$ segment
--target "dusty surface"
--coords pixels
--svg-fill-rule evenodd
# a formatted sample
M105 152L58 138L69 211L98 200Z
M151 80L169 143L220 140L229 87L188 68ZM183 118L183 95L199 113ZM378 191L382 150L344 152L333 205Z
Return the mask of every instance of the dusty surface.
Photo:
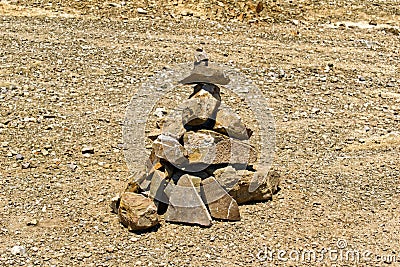
M103 4L99 1L60 1L56 3L27 1L0 2L0 261L1 266L39 265L44 266L262 266L266 266L271 262L258 252L267 250L335 249L339 240L346 240L348 245L344 250L364 252L368 250L377 255L395 255L400 262L400 184L400 131L399 2L394 1L286 1L265 1L261 12L239 0L231 9L228 1L202 1L197 5L184 4L180 1L149 1ZM280 192L270 202L241 206L242 221L238 222L217 222L210 228L204 228L162 223L161 227L151 232L139 234L129 232L118 223L117 215L110 213L109 200L125 186L129 176L122 150L122 125L126 108L141 80L165 66L192 60L192 51L199 46L205 48L214 61L228 63L240 69L259 85L274 110L277 132L276 158L273 166L283 175ZM323 263L278 260L276 253L274 262L289 265L355 265L354 261L329 259L326 254ZM25 246L26 255L13 255L10 249L17 245ZM83 157L81 149L88 145L95 147L94 155ZM137 7L143 8L148 14L137 14ZM367 264L380 266L387 263L377 262ZM354 23L340 25L342 20Z

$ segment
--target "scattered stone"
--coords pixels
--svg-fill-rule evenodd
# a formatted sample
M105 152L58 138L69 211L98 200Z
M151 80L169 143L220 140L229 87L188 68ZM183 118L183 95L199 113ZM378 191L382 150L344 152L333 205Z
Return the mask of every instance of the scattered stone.
M27 226L34 226L38 225L38 220L37 219L33 219L27 223Z
M121 199L119 194L115 196L111 199L110 207L113 213L118 214L118 211L120 203L120 199Z
M167 113L167 112L165 108L156 108L153 114L154 115L158 117L159 118L163 118Z
M138 15L139 14L146 14L149 12L144 9L139 7L140 8L137 8Z
M118 211L119 218L122 224L130 230L144 230L153 227L159 223L159 219L157 213L157 208L151 199L139 194L128 192L122 194Z
M208 206L210 213L213 218L234 221L240 220L240 215L239 208L237 203L221 186L213 176L202 181L204 201Z
M23 160L24 158L25 157L21 154L18 154L15 156L16 160Z
M183 136L186 131L183 124L182 119L182 110L178 110L173 112L170 116L166 117L164 122L162 125L162 134L168 136L172 137L178 140Z
M31 167L31 166L30 162L25 162L21 164L22 168L23 169L27 169Z
M76 170L78 167L76 164L72 163L68 164L67 163L67 167L72 171L76 171Z
M18 255L23 255L27 252L26 251L25 247L21 246L13 246L11 249L11 254L15 255L20 254Z
M169 201L167 196L164 191L167 184L166 176L165 173L158 170L157 170L152 174L150 187L149 190L149 197L155 200L157 200L156 204L159 202L168 204Z
M169 205L165 217L165 221L187 223L192 224L196 224L204 226L211 226L212 222L212 219L206 207L199 194L197 189L189 175L183 175L179 180L177 185L173 186L169 184L172 188L170 192L170 196Z
M235 199L238 204L241 204L254 201L262 201L266 200L271 199L273 194L277 191L280 181L280 175L275 171L270 171L267 175L265 172L261 171L254 172L246 170L238 170L237 174L240 178L239 182L229 191L229 194ZM250 192L249 189L251 186L254 175L260 176L263 178L256 178L261 183L254 191Z
M252 133L251 129L246 129L245 125L241 121L240 116L233 112L231 112L225 109L220 109L217 113L215 121L214 130L223 134L227 135L232 138L240 139L241 140L245 140L249 139Z
M95 151L93 147L91 146L84 146L82 149L82 154L94 154Z

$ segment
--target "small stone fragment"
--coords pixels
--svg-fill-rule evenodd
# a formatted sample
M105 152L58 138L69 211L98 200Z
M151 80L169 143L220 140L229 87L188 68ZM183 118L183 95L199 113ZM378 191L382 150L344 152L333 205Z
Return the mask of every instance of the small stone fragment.
M118 210L120 203L120 195L118 195L114 196L111 200L110 207L113 213L118 214Z
M167 211L165 215L165 220L172 222L179 222L192 224L196 224L204 226L211 226L212 220L210 215L206 207L199 194L197 189L189 175L183 175L179 180L177 185L173 185L170 183L168 187L172 187L169 191L170 199L170 203L168 207Z
M93 147L91 146L84 146L82 149L82 154L94 154L95 151Z
M157 213L157 208L151 199L139 194L127 192L122 194L118 211L119 218L122 224L130 230L144 230L153 227L159 223L159 219Z
M27 224L27 226L34 226L38 225L38 220L37 219L34 219L30 220Z
M229 192L235 185L239 182L240 178L237 174L237 172L232 166L229 166L215 170L213 174L215 178L222 187Z
M146 14L149 12L144 9L139 7L140 8L137 8L138 15L139 14Z
M13 246L11 249L11 254L16 255L18 255L16 254L22 255L26 253L26 251L25 247L21 246Z
M21 154L18 154L15 156L16 160L23 160L24 158L25 157Z
M31 164L29 162L25 162L21 164L22 168L23 169L27 169L31 167Z
M234 221L240 220L240 215L239 208L237 203L221 186L213 176L202 181L204 201L208 206L210 213L213 218Z

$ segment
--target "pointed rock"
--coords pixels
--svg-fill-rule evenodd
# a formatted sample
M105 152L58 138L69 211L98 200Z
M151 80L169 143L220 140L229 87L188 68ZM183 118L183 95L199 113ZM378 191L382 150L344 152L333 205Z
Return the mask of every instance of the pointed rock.
M166 179L166 175L165 173L158 170L157 170L152 174L150 187L149 192L149 197L155 200L157 200L157 203L161 202L162 203L168 203L168 198L164 192L167 183Z
M142 195L134 193L127 192L122 194L118 211L120 222L130 230L142 230L150 228L158 224L159 220L157 213L157 209L155 205L152 200Z
M240 220L240 215L239 208L237 203L221 186L213 176L202 181L204 202L207 204L211 215L213 218L234 221Z
M167 211L165 215L165 220L171 222L178 222L183 223L196 224L204 226L211 226L212 220L210 215L198 192L198 190L193 183L192 178L188 175L183 175L179 180L177 185L173 185L172 183L169 183L167 189L168 193L166 193L170 195L169 204Z

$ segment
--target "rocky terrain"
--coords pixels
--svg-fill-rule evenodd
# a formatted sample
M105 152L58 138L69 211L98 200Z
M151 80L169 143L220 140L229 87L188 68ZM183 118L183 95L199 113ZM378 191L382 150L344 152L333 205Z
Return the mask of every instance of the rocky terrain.
M291 266L355 266L355 260L325 257L321 263L298 259L293 251L339 249L343 252L371 252L370 262L360 261L359 266L400 266L400 183L400 96L399 41L400 11L398 1L359 1L353 0L331 1L235 1L141 1L107 2L95 1L0 1L0 255L0 266L268 266L272 263ZM269 201L240 206L241 220L236 222L217 221L209 228L162 222L161 227L142 233L129 232L121 225L109 206L111 198L124 189L130 176L123 155L122 128L127 106L137 89L163 67L193 61L193 50L204 47L213 61L227 64L247 75L263 92L275 117L277 143L273 168L281 173L280 191ZM269 259L264 255L271 250L288 252L284 257Z

